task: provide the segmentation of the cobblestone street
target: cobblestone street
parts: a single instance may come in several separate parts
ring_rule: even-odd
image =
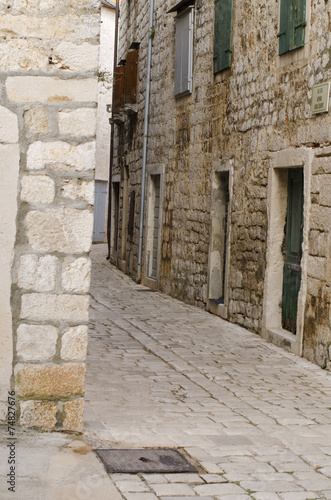
[[[208,313],[137,284],[106,261],[106,245],[96,245],[92,250],[93,268],[84,438],[94,447],[133,448],[167,447],[178,448],[192,458],[199,470],[199,474],[112,474],[111,478],[124,500],[206,500],[227,499],[286,500],[331,499],[331,374],[308,362],[267,343],[258,336]]]

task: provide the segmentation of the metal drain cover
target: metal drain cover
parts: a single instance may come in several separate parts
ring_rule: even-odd
[[[105,466],[107,472],[112,473],[174,473],[197,472],[197,470],[177,449],[98,449],[94,450]]]

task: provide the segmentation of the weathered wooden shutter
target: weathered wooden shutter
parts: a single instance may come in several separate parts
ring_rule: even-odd
[[[231,67],[232,39],[233,9],[233,0],[215,0],[215,17],[214,40],[214,73],[217,73],[223,70]]]
[[[279,38],[279,56],[289,51],[290,43],[291,21],[291,0],[281,0],[280,11],[280,18],[278,38]]]
[[[293,48],[297,48],[303,46],[305,42],[305,37],[306,15],[306,0],[294,0],[294,13],[293,17],[294,23],[293,29],[294,33],[294,44]]]
[[[306,11],[306,0],[281,0],[280,13],[279,34],[278,32],[279,42],[279,56],[287,52],[303,46],[305,42]]]
[[[192,93],[192,80],[193,58],[193,7],[191,6],[176,16],[176,29],[175,52],[175,96],[178,97]]]
[[[126,64],[125,87],[125,97],[124,99],[125,103],[137,103],[137,90],[138,66],[138,62],[139,50],[133,50],[128,52],[126,60]]]
[[[114,79],[114,83],[113,94],[114,92],[113,101],[113,113],[118,113],[124,106],[124,100],[125,78],[125,66],[118,66],[115,70]]]

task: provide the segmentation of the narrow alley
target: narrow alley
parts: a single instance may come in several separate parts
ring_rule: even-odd
[[[125,500],[223,499],[289,500],[331,499],[331,374],[308,362],[267,343],[258,336],[208,313],[137,284],[107,262],[105,245],[96,245],[92,250],[93,265],[90,332],[88,357],[84,438],[95,448],[178,448],[188,455],[198,467],[199,474],[112,474],[111,478]]]

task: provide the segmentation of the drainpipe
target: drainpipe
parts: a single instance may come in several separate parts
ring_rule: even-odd
[[[143,240],[144,205],[145,195],[145,180],[146,174],[147,152],[148,131],[150,94],[151,64],[152,49],[153,29],[154,4],[154,0],[150,0],[149,28],[148,29],[148,42],[147,65],[146,85],[145,102],[144,125],[143,148],[141,183],[140,217],[139,228],[138,262],[137,277],[137,281],[141,281],[142,252]]]
[[[111,243],[110,239],[111,229],[111,212],[112,190],[112,174],[113,170],[114,148],[114,122],[113,120],[114,116],[113,107],[114,97],[114,93],[112,96],[112,105],[111,124],[110,147],[109,172],[108,195],[108,206],[107,229],[107,235],[108,253],[107,260],[111,259],[110,258],[110,251]],[[117,64],[118,38],[118,32],[119,10],[119,0],[116,0],[115,24],[114,49],[113,79],[114,77]]]

